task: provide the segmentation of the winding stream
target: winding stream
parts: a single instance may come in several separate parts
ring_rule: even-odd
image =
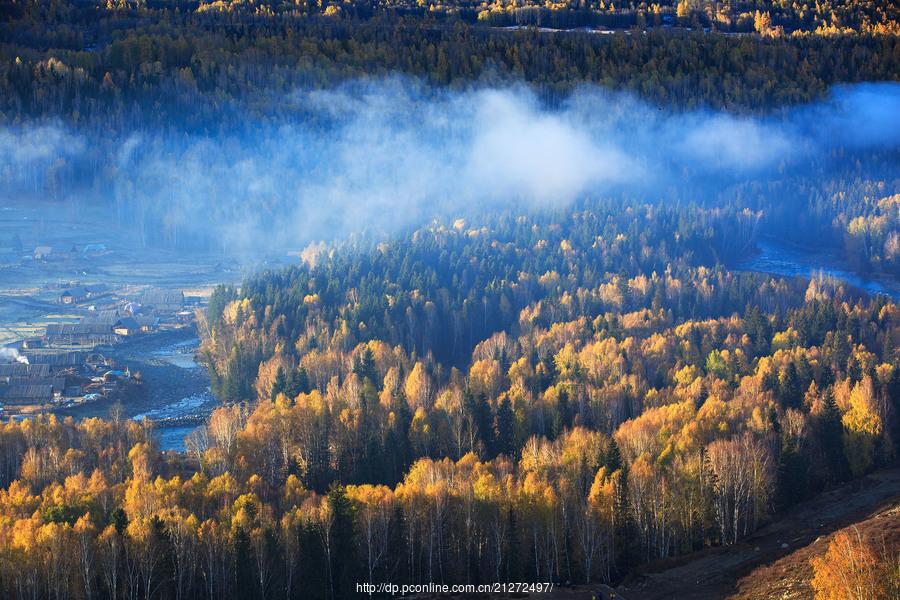
[[[199,344],[199,340],[194,329],[184,329],[138,337],[115,346],[108,354],[119,364],[127,367],[133,372],[140,372],[146,388],[146,395],[123,403],[124,415],[135,420],[149,419],[157,422],[156,433],[162,450],[184,450],[184,438],[198,426],[182,422],[166,423],[170,421],[190,417],[205,418],[218,403],[210,391],[210,383],[207,369],[194,360],[194,354]],[[106,416],[113,402],[104,399],[58,411],[80,418],[100,416]]]
[[[200,342],[196,335],[191,336],[163,346],[149,353],[148,362],[157,366],[155,381],[148,380],[149,390],[150,408],[131,417],[135,420],[149,419],[157,422],[156,432],[161,450],[185,451],[185,438],[199,426],[194,424],[166,424],[167,420],[189,417],[206,417],[218,403],[210,390],[208,373],[205,366],[196,362],[194,356]],[[167,390],[161,392],[158,387],[164,378]]]
[[[839,255],[833,251],[824,249],[814,249],[791,245],[769,238],[763,238],[757,241],[758,253],[734,265],[736,269],[766,273],[787,277],[799,276],[807,278],[818,272],[835,277],[871,294],[884,294],[896,299],[900,298],[900,281],[884,276],[867,277],[851,270]]]

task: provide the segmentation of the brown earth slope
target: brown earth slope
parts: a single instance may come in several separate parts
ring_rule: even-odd
[[[880,471],[826,493],[799,505],[779,519],[765,526],[742,543],[724,548],[712,548],[644,568],[642,573],[616,589],[600,584],[555,587],[551,593],[492,596],[502,598],[531,598],[543,600],[712,600],[718,599],[743,600],[801,599],[812,598],[810,557],[825,552],[831,538],[843,528],[856,527],[869,539],[880,541],[882,532],[888,541],[895,540],[900,545],[900,468]],[[421,595],[416,598],[485,598],[489,595]]]
[[[709,549],[684,557],[675,565],[659,565],[657,572],[646,572],[635,580],[618,588],[619,598],[630,600],[661,600],[675,598],[680,600],[726,598],[742,599],[809,598],[813,595],[810,583],[812,572],[808,562],[812,555],[826,551],[827,542],[836,531],[854,524],[867,530],[877,527],[892,531],[900,538],[900,469],[892,469],[874,473],[860,480],[828,492],[800,505],[780,519],[769,524],[741,543],[730,547]]]
[[[862,539],[867,540],[876,548],[895,549],[900,547],[900,501],[895,501],[871,516],[829,535],[818,538],[812,543],[779,559],[773,563],[759,567],[738,581],[735,592],[729,600],[768,600],[772,598],[791,600],[812,598],[814,593],[811,583],[814,573],[810,563],[811,558],[825,553],[832,539],[841,531],[847,531],[854,540],[858,534]]]

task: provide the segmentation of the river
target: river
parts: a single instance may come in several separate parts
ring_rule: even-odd
[[[818,272],[840,279],[855,287],[872,294],[885,294],[895,299],[900,298],[900,282],[887,276],[868,277],[853,271],[846,263],[839,254],[832,250],[824,249],[815,249],[787,244],[770,238],[762,238],[756,242],[759,252],[733,265],[738,270],[759,272],[788,277],[797,276],[808,278]]]
[[[157,422],[156,433],[161,449],[182,451],[185,447],[184,440],[197,426],[181,423],[167,425],[168,421],[188,417],[206,417],[218,403],[210,391],[210,383],[207,369],[193,359],[199,344],[199,340],[193,328],[151,334],[135,338],[117,345],[107,354],[122,367],[128,367],[132,373],[140,373],[146,392],[144,397],[123,402],[124,415],[135,420],[149,419]],[[81,418],[107,415],[112,404],[107,399],[94,402],[59,411]]]

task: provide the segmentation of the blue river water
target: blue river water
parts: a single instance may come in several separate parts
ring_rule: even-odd
[[[900,298],[900,281],[885,276],[869,277],[852,271],[836,252],[825,249],[814,249],[785,244],[769,238],[764,238],[757,241],[758,253],[736,264],[735,269],[760,272],[789,277],[798,276],[807,278],[819,272],[845,281],[852,286],[864,290],[870,294],[885,294],[895,299]]]

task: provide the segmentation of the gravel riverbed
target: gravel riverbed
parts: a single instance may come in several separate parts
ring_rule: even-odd
[[[219,403],[210,391],[210,383],[206,366],[196,363],[194,355],[200,341],[194,328],[156,333],[129,340],[117,345],[105,355],[123,368],[127,366],[134,373],[140,373],[144,383],[144,395],[122,403],[126,417],[140,420],[146,418],[155,422],[161,448],[165,450],[184,450],[184,438],[196,428]],[[106,399],[58,411],[62,415],[69,415],[79,418],[107,416],[113,402]]]

